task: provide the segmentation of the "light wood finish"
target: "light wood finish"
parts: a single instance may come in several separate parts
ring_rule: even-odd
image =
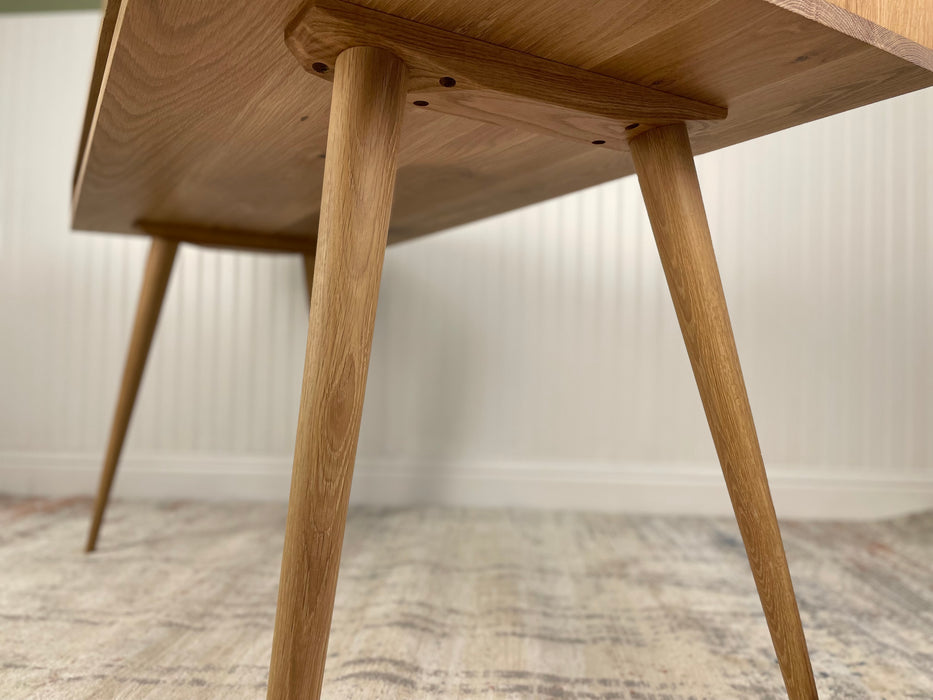
[[[863,17],[875,24],[886,27],[896,33],[926,46],[933,47],[933,6],[929,1],[907,0],[829,0],[831,3]]]
[[[511,127],[626,151],[629,136],[655,125],[726,118],[726,109],[540,58],[337,0],[314,0],[286,29],[286,43],[309,73],[330,80],[330,67],[339,53],[351,46],[375,46],[389,50],[404,61],[409,70],[408,101],[425,109]]]
[[[150,221],[141,221],[136,223],[134,232],[153,237],[157,237],[181,243],[187,243],[207,247],[247,250],[269,253],[298,253],[302,254],[313,253],[316,245],[316,235],[303,235],[292,233],[266,232],[257,232],[240,229],[230,229],[159,223]]]
[[[303,269],[307,295],[310,304],[311,297],[313,286],[315,259],[315,255],[313,252],[304,254],[302,258],[303,264]]]
[[[138,391],[163,301],[178,246],[177,242],[154,238],[151,243],[125,365],[109,440],[94,507],[93,516],[86,544],[87,553],[95,549],[100,529]]]
[[[406,66],[397,58],[382,49],[359,47],[342,52],[336,62],[317,257],[311,301],[310,321],[270,670],[268,697],[275,700],[316,699],[320,694],[367,373],[395,179],[406,82]]]
[[[96,119],[96,110],[104,77],[105,69],[113,42],[115,30],[119,14],[118,7],[119,3],[108,0],[104,0],[101,4],[104,10],[97,43],[95,65],[90,84],[87,102],[85,106],[84,125],[79,144],[79,155],[85,152],[90,131],[89,127]],[[80,168],[76,166],[73,179],[73,186],[76,184]]]
[[[94,68],[102,87],[87,120],[75,194],[75,227],[98,231],[130,232],[140,220],[259,232],[315,234],[320,205],[330,85],[305,73],[283,42],[285,29],[303,7],[303,0],[162,0],[158,3],[110,0],[106,14],[114,22],[113,40]],[[663,3],[611,0],[586,6],[564,0],[361,0],[361,5],[534,56],[729,109],[727,119],[690,125],[694,151],[699,154],[933,84],[933,51],[901,37],[891,28],[865,21],[875,43],[849,35],[849,21],[832,27],[814,18],[834,7],[823,0],[781,0],[783,7],[764,0],[669,0]],[[505,211],[634,172],[628,153],[434,112],[409,105],[402,140],[399,175],[389,241],[402,240]]]
[[[812,671],[727,312],[692,156],[933,84],[933,38],[928,0],[736,0],[607,0],[585,6],[563,0],[358,0],[362,8],[331,2],[309,10],[305,0],[111,0],[106,8],[76,170],[73,198],[74,226],[98,231],[145,232],[162,237],[153,243],[88,547],[95,541],[178,242],[302,253],[313,294],[268,693],[269,699],[318,698],[320,694],[385,246],[630,174],[637,168],[674,303],[790,699],[816,699]],[[326,62],[335,83],[308,75],[286,46],[287,39],[307,67]],[[659,122],[689,118],[689,126]]]
[[[791,700],[814,700],[817,695],[799,614],[732,331],[686,128],[682,124],[657,128],[633,139],[630,147],[667,280],[694,373],[789,696]]]
[[[766,0],[772,4],[802,14],[826,27],[932,70],[933,66],[930,55],[933,42],[933,5],[924,6],[915,0],[867,0],[830,0],[826,2],[814,2],[810,0]],[[887,27],[890,31],[878,31],[879,26]]]

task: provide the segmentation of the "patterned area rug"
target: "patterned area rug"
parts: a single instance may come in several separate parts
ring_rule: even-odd
[[[434,698],[548,698],[600,700],[682,700],[786,697],[736,527],[730,520],[426,508],[399,510],[352,510],[346,539],[323,697],[331,699]],[[284,521],[284,505],[114,503],[96,555],[81,554],[90,502],[0,499],[0,698],[187,698],[196,699],[264,698]],[[933,698],[933,515],[929,514],[872,524],[786,523],[784,532],[822,698]]]

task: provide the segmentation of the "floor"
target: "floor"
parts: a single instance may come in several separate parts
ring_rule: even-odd
[[[324,690],[324,698],[530,698],[673,700],[784,697],[776,662],[735,525],[728,519],[673,518],[522,511],[422,509],[355,509],[348,525]],[[90,504],[87,500],[0,500],[0,698],[263,698],[271,640],[285,510],[280,504],[114,503],[97,554],[81,554]],[[786,522],[785,538],[822,698],[933,698],[933,512],[887,522],[863,524]]]

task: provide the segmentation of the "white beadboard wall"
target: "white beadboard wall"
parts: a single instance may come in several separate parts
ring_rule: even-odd
[[[427,501],[462,504],[705,513],[728,513],[729,506],[635,179],[630,178],[389,249],[383,279],[353,498],[382,504]],[[779,512],[784,516],[874,517],[933,506],[933,93],[928,90],[698,158],[699,170],[744,369]],[[142,238],[69,233],[70,182],[97,30],[96,12],[0,17],[0,491],[59,495],[94,491],[148,245]],[[307,319],[299,258],[184,248],[177,261],[118,479],[117,495],[136,497],[247,498],[286,499]]]

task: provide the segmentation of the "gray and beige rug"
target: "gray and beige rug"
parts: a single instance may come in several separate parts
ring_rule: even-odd
[[[784,697],[776,663],[735,525],[730,520],[423,508],[402,510],[354,509],[348,526],[324,691],[328,699],[439,698],[529,698],[605,700],[682,700]],[[152,698],[231,699],[264,697],[284,521],[284,505],[114,503],[97,554],[82,555],[89,502],[0,499],[0,698]],[[933,513],[874,524],[786,523],[784,532],[822,698],[933,698]]]

